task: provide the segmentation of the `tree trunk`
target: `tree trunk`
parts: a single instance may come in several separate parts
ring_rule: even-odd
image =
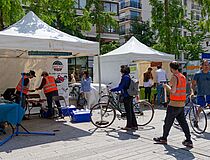
[[[171,36],[170,38],[171,33],[170,35],[171,30],[170,32],[170,28],[169,24],[170,26],[169,19],[169,0],[165,0],[164,3],[164,7],[165,17],[165,21],[166,33],[166,37],[165,41],[166,51],[169,53],[171,53],[171,38],[170,40]]]
[[[0,31],[4,29],[3,16],[2,11],[0,11]]]

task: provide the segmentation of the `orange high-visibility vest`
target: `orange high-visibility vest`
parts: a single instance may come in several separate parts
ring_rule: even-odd
[[[23,91],[22,88],[22,78],[21,78],[17,86],[16,85],[16,90],[20,92],[22,91],[23,94],[27,95],[27,94],[29,90],[29,82],[27,86],[23,86]],[[25,76],[24,75],[24,80],[29,77]]]
[[[176,74],[175,73],[175,77],[177,77],[177,81],[176,92],[174,93],[170,93],[170,100],[179,101],[185,101],[186,99],[186,80],[185,76],[180,73]]]
[[[58,90],[57,87],[56,82],[55,84],[55,80],[53,76],[47,76],[46,78],[45,76],[46,82],[46,83],[43,87],[44,93],[47,93]]]

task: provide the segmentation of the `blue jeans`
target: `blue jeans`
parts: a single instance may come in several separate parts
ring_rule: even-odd
[[[160,105],[162,101],[163,103],[164,101],[164,92],[163,85],[161,84],[157,84],[157,104]]]

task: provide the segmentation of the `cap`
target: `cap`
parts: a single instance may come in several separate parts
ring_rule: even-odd
[[[30,74],[34,77],[36,77],[35,72],[36,71],[30,70],[29,74]]]

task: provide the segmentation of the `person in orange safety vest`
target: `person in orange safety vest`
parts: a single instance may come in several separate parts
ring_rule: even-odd
[[[16,94],[17,96],[15,102],[19,104],[20,104],[20,99],[21,101],[21,106],[24,108],[26,108],[26,99],[28,92],[32,92],[35,90],[29,90],[30,80],[31,79],[34,77],[36,77],[35,72],[31,70],[30,71],[29,73],[22,73],[24,74],[24,78],[23,87],[22,86],[22,76],[19,82],[16,87]],[[22,100],[21,97],[21,91],[22,93]]]
[[[38,88],[35,89],[37,90],[41,90],[42,88],[47,99],[48,109],[49,113],[50,111],[50,116],[53,117],[54,115],[54,110],[52,106],[52,101],[53,103],[52,98],[53,96],[57,96],[59,95],[58,93],[58,89],[53,76],[49,76],[49,74],[45,71],[43,71],[41,75],[42,76],[43,76],[41,84]],[[59,117],[63,118],[63,115],[61,110],[61,106],[59,101],[55,101],[56,104],[59,112]]]
[[[160,144],[167,144],[167,138],[169,134],[169,132],[174,122],[175,118],[176,118],[180,125],[182,129],[185,134],[186,140],[185,140],[181,143],[185,146],[189,147],[193,147],[193,142],[192,144],[191,137],[189,127],[187,123],[186,119],[184,115],[184,109],[186,97],[186,80],[185,76],[178,71],[179,65],[179,63],[175,61],[174,61],[170,63],[170,69],[173,75],[172,76],[169,85],[168,84],[164,84],[163,87],[170,91],[170,102],[169,102],[166,114],[165,121],[164,120],[165,123],[163,127],[163,137],[153,138],[153,140]]]

